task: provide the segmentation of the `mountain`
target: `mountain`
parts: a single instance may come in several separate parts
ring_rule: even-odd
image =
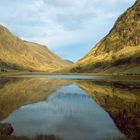
[[[74,64],[74,62],[70,60],[63,60],[71,64]]]
[[[76,64],[71,70],[71,72],[103,72],[110,73],[108,72],[119,73],[131,73],[140,74],[140,0],[137,0],[134,5],[121,15],[117,20],[114,26],[111,30],[108,35],[103,38],[86,56],[79,60]]]
[[[1,25],[0,26],[0,69],[13,70],[21,70],[40,71],[49,71],[65,67],[70,65],[69,63],[63,60],[54,54],[45,46],[35,43],[24,41],[20,39],[14,35],[6,28]]]

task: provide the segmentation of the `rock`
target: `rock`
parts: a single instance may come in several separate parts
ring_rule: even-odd
[[[1,72],[6,72],[8,71],[4,69],[0,69]]]
[[[132,85],[130,85],[130,88],[133,89],[135,87]]]
[[[11,124],[9,123],[0,123],[0,135],[11,135],[12,134],[14,130]]]

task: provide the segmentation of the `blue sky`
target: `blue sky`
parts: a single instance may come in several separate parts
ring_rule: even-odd
[[[106,1],[100,0],[0,0],[0,24],[1,24],[7,27],[15,34],[19,37],[25,40],[31,41],[43,44],[48,46],[48,48],[60,56],[64,59],[68,59],[74,61],[78,60],[82,57],[103,37],[107,34],[112,27],[115,21],[118,17],[122,13],[136,1],[134,0],[104,0]]]

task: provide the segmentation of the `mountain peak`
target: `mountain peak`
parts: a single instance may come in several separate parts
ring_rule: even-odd
[[[87,55],[77,62],[77,67],[81,67],[78,70],[79,71],[85,72],[90,71],[88,72],[112,71],[120,69],[121,72],[121,67],[124,67],[125,64],[125,68],[131,68],[134,66],[138,67],[140,65],[138,65],[140,58],[140,0],[137,0],[133,6],[131,7],[119,17],[115,23],[115,24],[107,36],[104,37]],[[75,72],[78,68],[73,68]]]
[[[50,71],[58,69],[70,65],[69,63],[63,60],[53,53],[45,46],[35,43],[24,41],[14,35],[5,27],[1,25],[0,26],[0,65],[0,69],[19,70],[24,70],[43,71]]]

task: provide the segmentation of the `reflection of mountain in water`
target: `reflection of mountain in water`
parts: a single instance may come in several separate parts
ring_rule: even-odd
[[[69,82],[66,80],[52,79],[34,78],[30,79],[30,78],[23,79],[15,78],[1,78],[0,81],[0,120],[4,119],[6,117],[11,113],[16,110],[20,107],[26,104],[29,104],[44,100],[46,100],[49,94],[50,94],[55,91],[62,86],[70,82],[69,80]]]
[[[123,137],[123,136],[114,124],[114,123],[108,114],[95,102],[82,90],[76,86],[72,85],[70,85],[62,88],[58,90],[54,93],[50,95],[46,101],[39,102],[34,104],[24,106],[19,109],[13,113],[6,119],[5,118],[4,122],[10,122],[13,126],[15,130],[15,134],[19,136],[21,135],[28,136],[34,136],[40,134],[52,134],[56,135],[65,140],[94,140],[92,139],[101,140],[106,138],[110,140],[113,138]]]
[[[14,128],[20,128],[17,133],[21,134],[26,131],[31,133],[27,128],[29,122],[33,125],[28,129],[34,130],[34,133],[38,132],[51,133],[55,133],[62,136],[63,132],[66,134],[62,137],[71,136],[69,137],[79,139],[86,138],[87,135],[92,138],[96,136],[106,136],[107,131],[113,132],[119,134],[119,132],[108,115],[101,107],[105,109],[113,119],[118,128],[124,133],[130,137],[134,137],[134,139],[139,139],[140,137],[140,90],[130,86],[127,88],[119,84],[110,83],[102,82],[94,82],[91,80],[72,80],[44,78],[1,78],[0,83],[0,120],[4,119],[10,114],[8,119],[12,122],[20,124]],[[76,83],[80,88],[76,86],[72,85],[66,86],[60,89],[58,88],[71,83]],[[69,135],[74,132],[73,136]],[[88,95],[84,92],[86,91]],[[126,85],[129,83],[125,83]],[[137,86],[138,88],[138,81]],[[24,106],[21,108],[19,107]],[[13,111],[18,110],[15,112]],[[12,119],[17,118],[14,120]],[[99,130],[100,134],[98,132]]]
[[[114,86],[116,85],[109,84],[105,85],[105,83],[100,83],[89,81],[82,81],[77,84],[81,87],[81,88],[88,92],[89,95],[100,105],[108,112],[113,119],[119,129],[123,132],[130,137],[134,139],[139,139],[140,137],[140,94],[139,95],[140,91],[139,89],[128,89],[124,87],[120,88]]]

